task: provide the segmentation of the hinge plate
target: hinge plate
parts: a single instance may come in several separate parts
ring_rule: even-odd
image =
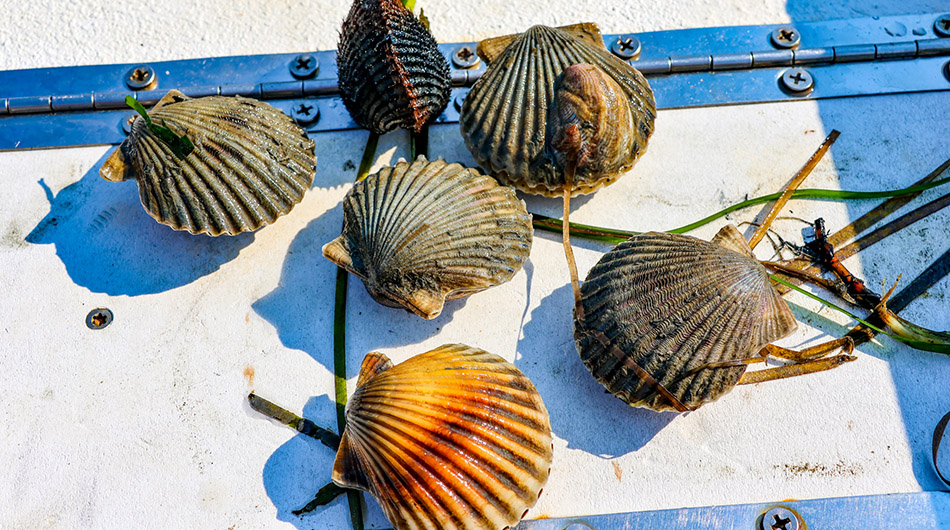
[[[639,43],[639,54],[630,61],[649,77],[660,109],[932,91],[950,90],[950,38],[941,38],[933,29],[939,13],[803,23],[799,24],[702,28],[604,36],[608,49],[621,41]],[[301,53],[227,57],[159,62],[146,65],[125,64],[0,71],[0,150],[45,148],[120,143],[126,135],[122,124],[133,114],[122,102],[130,93],[149,107],[170,89],[178,89],[189,95],[238,94],[264,99],[298,119],[310,133],[357,128],[337,95],[335,51],[305,53],[317,61],[319,68],[310,78],[298,79],[291,68]],[[474,50],[474,42],[439,45],[452,66],[453,99],[436,123],[457,123],[459,107],[469,88],[485,70],[482,63],[466,70],[451,58],[466,45]],[[126,83],[131,71],[148,65],[158,77],[148,90],[133,91]],[[796,35],[794,46],[781,46],[772,40],[773,32],[791,29]]]

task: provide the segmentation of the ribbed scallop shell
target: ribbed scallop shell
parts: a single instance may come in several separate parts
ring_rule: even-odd
[[[381,134],[400,128],[410,129],[417,132],[427,123],[439,116],[445,108],[450,97],[451,83],[448,64],[428,29],[398,0],[355,0],[343,25],[339,42],[337,59],[340,95],[351,115],[359,125]]]
[[[493,179],[458,164],[448,164],[443,160],[429,161],[420,156],[414,163],[400,162],[358,182],[344,198],[344,226],[342,235],[322,248],[325,257],[361,278],[370,295],[384,305],[406,308],[427,319],[438,317],[446,299],[461,298],[509,280],[527,260],[532,240],[531,217],[512,189],[500,185]]]
[[[582,287],[583,321],[575,317],[575,338],[582,360],[597,380],[616,396],[629,404],[660,410],[672,409],[673,404],[657,394],[654,387],[637,376],[634,363],[659,382],[686,407],[693,408],[714,400],[732,388],[745,370],[745,366],[699,369],[708,363],[752,358],[766,345],[791,333],[796,326],[794,317],[781,297],[771,284],[763,266],[755,260],[744,239],[733,226],[727,225],[711,243],[687,236],[653,232],[635,236],[611,250],[593,267]]]
[[[653,95],[645,78],[635,69],[606,50],[595,25],[585,24],[564,28],[536,26],[513,39],[503,52],[498,53],[499,43],[478,46],[481,54],[488,55],[498,54],[490,63],[486,72],[476,83],[466,98],[460,114],[460,127],[467,146],[477,161],[501,182],[512,185],[526,192],[554,196],[561,194],[564,186],[563,173],[556,168],[552,157],[545,149],[548,114],[555,95],[555,81],[565,68],[573,64],[586,63],[596,66],[615,82],[627,97],[632,122],[615,125],[626,129],[631,139],[628,155],[629,163],[601,172],[581,173],[574,178],[575,193],[589,193],[615,180],[641,155],[651,134],[656,111]],[[503,44],[509,42],[510,36],[496,39]],[[574,36],[583,32],[583,39]]]
[[[295,206],[312,183],[315,171],[314,143],[290,117],[266,103],[249,98],[216,96],[192,99],[173,89],[149,113],[153,123],[167,127],[177,134],[187,136],[195,146],[194,151],[183,159],[177,158],[170,148],[151,131],[141,117],[135,117],[128,137],[99,170],[102,177],[112,181],[134,178],[138,184],[141,202],[149,214],[159,222],[175,229],[215,236],[225,233],[232,235],[257,229],[276,220]]]
[[[362,365],[359,386],[346,407],[347,422],[331,476],[338,485],[371,492],[396,530],[434,529],[455,530],[499,530],[515,525],[537,501],[549,474],[553,451],[550,421],[541,398],[529,379],[510,363],[496,355],[461,344],[445,345],[394,366],[383,354],[370,353]]]

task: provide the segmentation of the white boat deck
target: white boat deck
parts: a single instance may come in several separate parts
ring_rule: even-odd
[[[292,516],[330,477],[332,450],[252,413],[245,400],[249,390],[334,429],[332,313],[336,268],[321,256],[320,247],[340,233],[342,199],[354,178],[368,133],[349,131],[316,135],[317,175],[312,189],[290,214],[253,234],[215,239],[176,232],[151,220],[140,205],[135,183],[113,184],[99,178],[98,170],[112,146],[0,153],[0,316],[0,376],[5,396],[0,407],[0,528],[350,528],[346,502],[342,497],[314,515]],[[352,276],[347,301],[347,364],[351,390],[364,353],[380,350],[397,362],[446,342],[464,342],[510,359],[535,382],[551,414],[556,450],[551,479],[528,519],[699,506],[933,490],[941,488],[930,462],[931,429],[950,408],[950,358],[908,349],[886,338],[859,347],[857,361],[826,373],[738,388],[713,404],[683,416],[631,408],[604,392],[581,364],[573,343],[568,276],[558,236],[537,232],[529,263],[509,283],[448,305],[433,322],[376,304]],[[950,157],[950,92],[932,93],[661,111],[648,150],[636,167],[614,185],[574,202],[572,221],[635,230],[665,229],[695,220],[739,199],[780,190],[833,128],[843,134],[806,182],[806,186],[866,190],[905,188]],[[0,25],[0,70],[332,49],[349,4],[338,2],[70,2],[39,0],[4,5],[7,23]],[[642,1],[459,2],[419,0],[439,42],[460,42],[521,31],[532,25],[596,21],[605,34],[707,26],[774,23],[948,10],[946,1],[852,2],[854,10],[814,0]],[[873,287],[913,277],[950,246],[950,214],[944,210],[846,262]],[[780,344],[795,347],[842,334],[852,322],[798,294],[787,297],[802,325]],[[933,329],[950,329],[950,280],[944,279],[908,307],[903,316]],[[823,216],[832,232],[877,203],[791,202],[786,215],[807,220]],[[474,165],[455,124],[431,128],[430,155]],[[408,135],[394,132],[381,138],[376,168],[408,155]],[[581,277],[610,246],[574,239]],[[83,323],[89,309],[109,307],[116,318],[105,330],[92,331]],[[559,200],[525,197],[530,211],[559,217]],[[774,227],[786,239],[800,241],[801,220],[784,219]],[[369,528],[388,527],[376,503],[367,495]],[[729,216],[734,224],[752,220],[761,210],[752,209]],[[907,211],[944,193],[933,189],[902,210]],[[693,235],[709,238],[723,223],[716,221]]]

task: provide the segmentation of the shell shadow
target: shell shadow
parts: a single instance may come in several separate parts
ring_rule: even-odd
[[[289,247],[282,268],[280,279],[276,288],[252,304],[253,310],[274,326],[283,345],[290,348],[304,351],[332,372],[333,363],[332,335],[324,331],[332,328],[335,287],[334,280],[337,266],[323,257],[321,249],[324,244],[337,236],[342,225],[342,209],[337,205],[311,221],[296,234]]]
[[[135,182],[111,183],[99,177],[99,169],[111,151],[105,155],[78,181],[64,188],[55,197],[42,178],[37,184],[45,189],[51,210],[26,236],[25,241],[32,244],[53,244],[70,277],[76,284],[98,293],[133,296],[163,292],[192,282],[219,269],[221,265],[237,257],[241,250],[255,240],[252,233],[215,238],[175,231],[154,221],[141,206]]]
[[[552,291],[531,313],[531,319],[523,328],[523,333],[518,345],[519,358],[514,362],[534,383],[541,395],[550,414],[554,433],[571,447],[605,458],[612,458],[640,449],[678,415],[672,412],[658,413],[650,410],[631,407],[608,393],[591,375],[581,361],[574,344],[572,315],[573,295],[569,284]]]
[[[342,225],[342,209],[337,205],[311,221],[295,236],[288,249],[277,288],[251,304],[254,311],[274,326],[283,346],[304,351],[329,370],[333,371],[333,336],[325,330],[332,330],[337,266],[322,256],[322,246],[339,235]],[[418,343],[439,333],[445,323],[452,319],[455,312],[464,307],[467,299],[448,300],[438,318],[428,321],[404,309],[383,306],[370,297],[359,278],[352,274],[348,275],[347,348],[357,352],[360,360],[366,352],[391,346],[401,346]],[[348,366],[349,376],[357,373],[359,366],[359,361]],[[371,344],[362,345],[371,338]]]
[[[323,486],[330,482],[335,452],[314,439],[302,434],[297,434],[281,446],[268,458],[263,470],[263,483],[267,494],[277,509],[277,520],[291,523],[300,530],[326,529],[328,520],[348,521],[348,509],[344,495],[309,515],[297,516],[291,512],[305,506]],[[310,397],[303,410],[303,418],[335,418],[335,404],[327,395]],[[330,429],[331,425],[321,425]]]

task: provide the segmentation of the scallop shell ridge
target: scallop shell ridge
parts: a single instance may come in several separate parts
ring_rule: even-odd
[[[110,180],[133,178],[137,181],[141,202],[149,214],[158,221],[175,229],[211,235],[234,234],[255,230],[288,212],[299,202],[313,181],[315,169],[314,143],[290,117],[268,104],[249,98],[216,96],[192,99],[173,90],[148,113],[154,123],[161,124],[190,139],[196,148],[183,159],[178,159],[167,145],[152,132],[140,116],[133,121],[129,136],[101,169],[102,176]]]
[[[589,44],[558,28],[535,26],[517,37],[491,64],[466,97],[460,115],[460,127],[467,146],[479,164],[500,181],[530,193],[538,193],[549,196],[559,195],[564,183],[550,156],[545,151],[546,120],[554,95],[555,79],[570,65],[584,63],[595,65],[617,83],[629,101],[633,122],[630,126],[634,144],[630,164],[645,150],[647,141],[652,132],[656,111],[653,95],[646,80],[635,68],[613,56],[606,49]],[[588,182],[578,178],[575,182],[576,193],[589,193],[619,177],[621,172],[606,179]]]
[[[475,348],[459,344],[445,345],[372,375],[351,397],[346,410],[347,424],[333,470],[333,480],[340,486],[367,490],[375,496],[387,517],[397,530],[428,528],[476,530],[497,530],[516,524],[537,499],[549,475],[552,456],[552,441],[549,417],[542,401],[529,379],[514,366],[498,356]]]
[[[527,259],[532,241],[531,217],[514,191],[473,170],[439,160],[430,162],[422,156],[412,163],[401,162],[357,183],[344,199],[344,227],[342,235],[324,246],[323,252],[326,257],[361,278],[369,293],[383,305],[407,308],[425,318],[433,318],[440,313],[445,300],[463,297],[510,280]]]
[[[795,329],[795,318],[772,285],[764,268],[754,259],[718,244],[686,236],[652,232],[633,237],[609,252],[592,269],[582,287],[583,322],[575,318],[575,337],[582,360],[597,380],[612,393],[629,404],[661,410],[672,410],[672,404],[656,394],[651,385],[639,379],[629,365],[631,361],[641,367],[688,407],[693,408],[714,400],[732,388],[745,370],[745,366],[700,369],[708,363],[749,358],[757,354],[765,345],[785,336]],[[602,336],[623,353],[622,358],[602,344]]]
[[[410,129],[418,132],[427,123],[439,116],[445,108],[450,96],[451,84],[448,64],[428,29],[398,0],[355,0],[342,28],[337,55],[340,95],[351,115],[359,125],[381,134],[400,128]]]

